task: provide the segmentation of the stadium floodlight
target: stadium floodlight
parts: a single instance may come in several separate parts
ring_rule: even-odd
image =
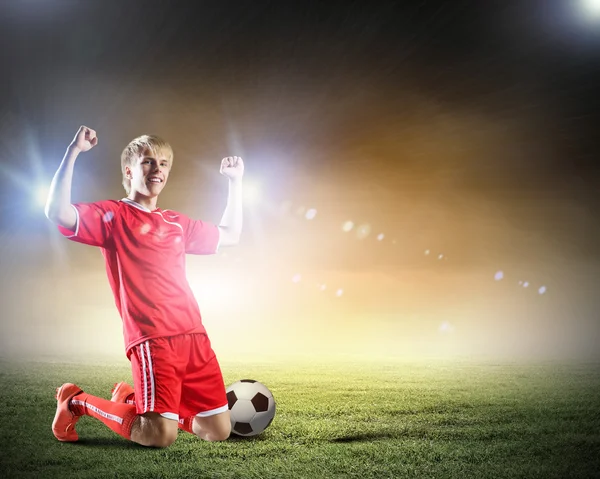
[[[600,0],[582,0],[583,8],[585,12],[592,16],[599,17],[600,17]]]
[[[261,190],[260,185],[256,181],[249,179],[244,178],[244,182],[243,197],[245,202],[249,204],[256,204],[260,201],[261,197]]]
[[[39,207],[45,207],[47,200],[49,192],[49,186],[45,185],[39,185],[34,192],[34,206]]]

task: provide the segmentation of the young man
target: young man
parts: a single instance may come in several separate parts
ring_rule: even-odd
[[[57,389],[57,408],[52,427],[54,434],[59,441],[78,441],[75,426],[80,416],[87,415],[97,418],[121,436],[145,446],[166,447],[176,440],[178,426],[206,440],[226,440],[230,433],[230,420],[222,374],[201,319],[199,308],[185,276],[185,254],[214,254],[219,246],[238,244],[242,226],[242,192],[243,160],[237,156],[222,159],[220,172],[229,179],[228,202],[219,226],[189,218],[183,214],[157,208],[157,199],[167,182],[173,161],[173,153],[169,144],[157,137],[144,135],[132,141],[122,153],[121,164],[127,198],[71,205],[71,187],[74,165],[79,153],[88,151],[97,144],[96,131],[82,125],[69,146],[52,182],[45,212],[47,217],[57,225],[62,234],[74,241],[100,247],[105,260],[108,279],[122,320],[127,357],[131,361],[136,401],[114,401],[119,394],[134,392],[128,384],[120,383],[113,393],[113,402],[86,394],[76,385],[67,382]]]

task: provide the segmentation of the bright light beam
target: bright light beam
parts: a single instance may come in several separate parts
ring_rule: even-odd
[[[251,205],[255,205],[259,203],[262,196],[261,191],[260,184],[252,179],[244,178],[243,195],[244,202]]]
[[[49,185],[40,184],[37,188],[35,192],[34,199],[34,206],[44,208],[46,204],[48,198],[49,190]]]
[[[588,12],[589,16],[600,17],[600,0],[582,0],[583,8],[587,14]]]

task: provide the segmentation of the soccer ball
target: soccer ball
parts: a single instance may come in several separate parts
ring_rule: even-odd
[[[232,433],[242,436],[254,436],[259,434],[265,430],[271,423],[275,415],[276,405],[272,394],[268,388],[263,384],[257,381],[249,379],[243,379],[232,384],[226,389],[231,421]]]

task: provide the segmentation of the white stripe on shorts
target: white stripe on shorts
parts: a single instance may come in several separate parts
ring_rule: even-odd
[[[222,413],[228,410],[228,404],[225,404],[225,405],[215,409],[198,413],[197,412],[196,417],[207,417]]]
[[[169,419],[179,421],[179,416],[177,413],[167,412],[165,413],[160,413],[161,416],[166,418]]]
[[[155,401],[155,385],[153,373],[153,369],[152,360],[150,352],[149,341],[144,344],[146,345],[147,357],[149,368],[149,372],[151,387],[151,398],[150,411],[154,411]]]
[[[146,367],[146,363],[144,353],[144,349],[143,344],[140,344],[139,349],[139,353],[141,358],[142,364],[143,387],[144,401],[144,412],[147,412],[148,401],[147,394],[147,384]]]

